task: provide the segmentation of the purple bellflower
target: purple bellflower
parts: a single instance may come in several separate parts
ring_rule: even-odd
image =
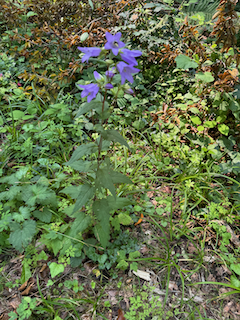
[[[98,57],[101,52],[101,49],[96,47],[76,47],[82,52],[86,54],[82,57],[82,62],[83,64],[86,60],[88,63],[89,58],[92,57]]]
[[[117,64],[117,68],[121,76],[121,82],[122,86],[125,82],[125,80],[127,80],[131,83],[133,83],[134,80],[132,76],[133,73],[137,73],[141,70],[133,67],[135,66],[131,65],[129,65],[124,62],[120,62]]]
[[[106,89],[112,89],[113,87],[113,85],[109,83],[108,82],[105,86]]]
[[[138,50],[133,50],[125,49],[121,49],[122,53],[120,55],[123,60],[131,65],[136,66],[138,65],[138,63],[135,58],[136,57],[138,57],[142,55],[142,52]]]
[[[115,68],[110,69],[112,70],[107,70],[105,74],[108,78],[113,78],[114,74],[115,76],[114,72]]]
[[[81,94],[82,99],[83,98],[87,96],[87,101],[88,103],[93,99],[95,98],[99,90],[99,86],[96,84],[93,83],[85,85],[80,85],[78,86],[84,89]]]
[[[124,42],[120,41],[121,36],[121,32],[116,33],[118,34],[113,35],[108,32],[106,32],[106,36],[107,42],[105,45],[105,49],[110,50],[112,50],[113,54],[116,56],[118,55],[118,51],[125,46]]]

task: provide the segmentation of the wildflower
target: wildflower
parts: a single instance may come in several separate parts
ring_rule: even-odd
[[[114,76],[114,72],[115,68],[111,68],[113,69],[106,71],[105,75],[109,78],[112,78]]]
[[[126,45],[121,41],[120,40],[121,36],[121,32],[119,32],[115,35],[113,35],[108,32],[106,32],[106,36],[107,42],[105,45],[105,49],[109,50],[110,48],[115,56],[119,55],[118,54],[119,49],[123,48]]]
[[[105,86],[106,89],[112,89],[113,87],[113,85],[109,83],[108,82]]]
[[[134,80],[132,76],[133,73],[137,73],[141,70],[136,68],[135,68],[131,65],[129,65],[124,62],[120,62],[117,64],[117,68],[121,76],[121,84],[124,84],[125,82],[125,80],[127,80],[131,83],[133,83]]]
[[[134,92],[131,88],[127,88],[125,91],[125,93],[132,95]]]
[[[138,65],[138,63],[135,58],[136,57],[138,57],[142,55],[142,52],[138,50],[133,50],[125,49],[121,49],[122,53],[120,55],[123,60],[131,65],[136,66]]]
[[[76,47],[82,52],[86,54],[82,57],[82,63],[86,61],[88,62],[89,58],[92,57],[98,57],[101,52],[101,49],[96,47]]]
[[[100,80],[101,79],[101,75],[96,71],[93,72],[95,73],[93,73],[96,80]]]
[[[99,86],[96,84],[93,83],[85,85],[80,85],[78,86],[84,89],[81,94],[82,99],[83,98],[87,96],[87,101],[88,103],[93,99],[95,98],[99,90]]]

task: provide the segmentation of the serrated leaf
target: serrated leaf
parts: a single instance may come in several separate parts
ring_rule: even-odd
[[[77,199],[82,187],[82,185],[78,186],[70,185],[72,186],[69,186],[60,191],[60,192],[68,195],[73,199]]]
[[[98,150],[98,146],[95,143],[91,142],[93,143],[84,144],[80,145],[73,153],[70,160],[66,163],[64,164],[66,165],[70,165],[84,156],[89,155],[96,152]]]
[[[76,219],[75,220],[71,226],[71,230],[70,235],[73,237],[77,237],[77,234],[82,232],[86,230],[90,224],[91,222],[91,217],[84,212],[79,212]]]
[[[104,133],[103,138],[108,141],[111,141],[121,143],[119,144],[126,146],[131,152],[131,148],[130,147],[123,137],[122,137],[118,131],[114,130],[106,130]]]
[[[52,262],[49,266],[50,271],[51,275],[52,279],[53,278],[58,275],[64,271],[64,266],[63,264],[59,264],[55,262]]]
[[[219,124],[218,127],[218,129],[222,134],[227,135],[228,135],[229,131],[229,127],[227,125],[223,124]]]
[[[28,221],[24,221],[22,225],[19,224],[14,222],[10,224],[10,228],[12,231],[8,240],[12,244],[15,249],[21,252],[31,241],[35,233],[36,229],[36,222],[32,220],[26,220]]]
[[[132,204],[132,201],[128,200],[130,199],[124,198],[116,197],[116,199],[112,196],[108,196],[107,198],[108,204],[110,208],[110,210],[112,210],[116,211],[116,210],[124,208],[124,207]]]
[[[93,109],[97,108],[101,105],[103,104],[99,101],[93,100],[91,102],[82,104],[82,106],[80,106],[79,110],[76,115],[75,118],[77,118],[82,115],[88,112]]]
[[[104,248],[106,248],[110,238],[110,224],[109,220],[110,216],[109,212],[110,210],[109,208],[107,199],[100,199],[102,200],[98,200],[93,203],[93,211],[98,221],[94,228],[94,232],[96,237]]]
[[[230,267],[237,275],[240,275],[240,264],[231,264]]]
[[[133,184],[133,183],[128,177],[123,174],[122,173],[111,170],[111,174],[112,182],[115,183],[122,183]]]
[[[41,221],[46,223],[50,223],[52,216],[52,212],[47,208],[45,207],[41,210],[37,210],[33,212],[33,216],[37,218]]]
[[[71,163],[70,167],[80,172],[89,172],[90,167],[92,166],[92,162],[89,161],[79,160],[77,161],[76,161],[72,163]]]
[[[185,70],[193,68],[197,68],[198,67],[198,63],[197,63],[193,60],[187,56],[181,54],[179,55],[175,58],[176,65],[177,63],[177,68]]]
[[[74,213],[81,209],[87,202],[89,200],[93,197],[95,190],[95,188],[89,184],[85,184],[83,185],[82,185],[78,196],[75,205],[73,212]]]
[[[128,215],[124,213],[120,213],[118,216],[119,223],[123,225],[129,225],[133,223],[132,218]]]
[[[113,184],[111,176],[112,170],[107,168],[102,168],[104,169],[99,169],[97,170],[96,179],[96,187],[99,189],[104,188],[109,189],[112,195],[116,198],[116,194],[114,184]]]

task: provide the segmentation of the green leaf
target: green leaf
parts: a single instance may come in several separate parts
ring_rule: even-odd
[[[33,212],[33,216],[37,218],[41,221],[46,223],[50,223],[52,216],[52,212],[47,208],[45,207],[41,210],[37,210]]]
[[[82,185],[78,196],[75,205],[73,212],[74,213],[82,208],[87,202],[89,200],[93,197],[95,190],[95,188],[89,184],[85,184],[83,185]]]
[[[129,225],[133,223],[132,218],[128,215],[124,213],[120,213],[118,216],[119,223],[123,225]]]
[[[22,271],[20,280],[22,284],[25,282],[32,276],[29,264],[24,260],[23,259],[22,266]]]
[[[222,134],[227,135],[228,135],[229,131],[229,127],[224,124],[219,124],[218,127],[218,129]]]
[[[14,110],[13,112],[13,116],[14,120],[17,120],[22,119],[25,114],[23,111],[18,110]]]
[[[12,231],[9,238],[9,242],[12,244],[15,249],[21,252],[31,241],[35,233],[36,229],[36,222],[32,220],[26,220],[28,221],[24,221],[22,225],[18,224],[19,223],[14,222],[10,224],[10,228]]]
[[[124,198],[116,197],[116,199],[112,196],[108,196],[107,198],[108,204],[110,208],[110,210],[116,211],[116,210],[124,208],[124,207],[132,204],[132,201],[128,200],[130,199]]]
[[[209,128],[214,128],[217,124],[217,122],[213,120],[214,121],[208,121],[204,122],[203,126]]]
[[[91,222],[91,217],[84,212],[79,212],[77,216],[77,217],[73,223],[72,222],[70,236],[73,237],[77,237],[78,234],[86,230],[90,224]]]
[[[136,252],[130,252],[129,254],[129,258],[130,260],[135,259],[141,256],[141,255],[139,251],[134,251]]]
[[[94,232],[96,237],[104,248],[106,248],[110,238],[110,224],[109,220],[110,216],[109,212],[110,210],[109,208],[107,199],[100,199],[102,200],[98,200],[93,203],[93,211],[98,221],[94,228]]]
[[[210,83],[210,82],[214,81],[214,78],[210,72],[205,72],[203,73],[197,73],[195,76],[195,78],[200,80],[206,83]]]
[[[137,272],[138,268],[138,263],[136,262],[132,262],[130,265],[130,270],[132,270],[136,272]]]
[[[195,124],[200,125],[201,123],[201,119],[199,117],[195,116],[192,116],[190,117],[192,122]]]
[[[231,285],[236,286],[234,287],[240,288],[240,282],[235,275],[232,275],[230,278]]]
[[[49,266],[52,279],[53,278],[58,275],[64,271],[64,265],[62,264],[58,264],[55,262],[52,262]]]
[[[121,261],[117,264],[116,268],[123,269],[121,270],[126,270],[128,267],[128,263],[124,260],[119,260]]]
[[[83,42],[89,37],[89,36],[88,32],[84,32],[80,37],[80,41]]]
[[[112,195],[116,198],[116,194],[114,184],[113,185],[111,174],[112,174],[112,170],[107,168],[102,168],[104,169],[99,169],[97,170],[96,179],[96,187],[99,189],[104,188],[109,189]]]
[[[198,126],[197,129],[199,131],[204,131],[205,127],[204,129],[204,126],[200,125],[202,126]]]
[[[60,191],[60,192],[68,195],[73,199],[77,199],[80,193],[82,186],[83,185],[77,186],[72,185],[70,186],[69,186]]]
[[[27,13],[27,17],[29,17],[37,15],[38,14],[32,11],[30,11]]]
[[[197,63],[193,60],[187,56],[181,54],[179,55],[175,58],[176,65],[177,63],[177,68],[186,70],[192,68],[196,68],[198,67],[198,63]]]
[[[237,275],[240,275],[240,264],[231,264],[230,267]]]
[[[77,118],[93,109],[97,108],[103,104],[99,101],[93,100],[92,101],[88,103],[88,102],[83,103],[80,107],[79,110],[76,115],[75,118]],[[86,34],[85,32],[84,34]]]
[[[87,144],[83,144],[78,147],[77,148],[73,153],[71,158],[67,163],[63,163],[66,165],[70,165],[84,156],[89,155],[93,153],[97,152],[98,148],[98,147],[95,143],[91,142]]]
[[[90,0],[88,0],[90,6],[93,11],[94,9],[93,2]]]
[[[133,183],[128,177],[123,174],[122,173],[111,170],[111,174],[112,182],[115,183],[122,183],[133,184]]]
[[[22,199],[25,201],[27,205],[31,206],[35,206],[37,202],[37,204],[48,205],[48,204],[56,206],[57,204],[57,200],[56,195],[54,191],[45,186],[40,184],[35,184],[37,185],[31,185],[22,189]]]
[[[131,149],[127,142],[125,140],[120,134],[118,131],[114,130],[107,130],[105,131],[103,132],[105,133],[102,133],[104,139],[108,141],[111,141],[121,143],[119,144],[126,146],[131,152]]]
[[[69,166],[74,169],[80,172],[89,172],[90,167],[92,166],[92,162],[83,160],[79,160],[74,162]]]

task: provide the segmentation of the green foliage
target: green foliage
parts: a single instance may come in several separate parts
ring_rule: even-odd
[[[151,319],[169,319],[173,316],[172,312],[169,312],[169,311],[165,313],[161,301],[157,295],[154,295],[154,287],[150,287],[150,288],[145,285],[144,285],[142,289],[138,291],[135,287],[134,293],[134,297],[130,297],[130,307],[129,311],[123,316],[127,319],[136,319],[143,320],[147,319],[151,316]]]

